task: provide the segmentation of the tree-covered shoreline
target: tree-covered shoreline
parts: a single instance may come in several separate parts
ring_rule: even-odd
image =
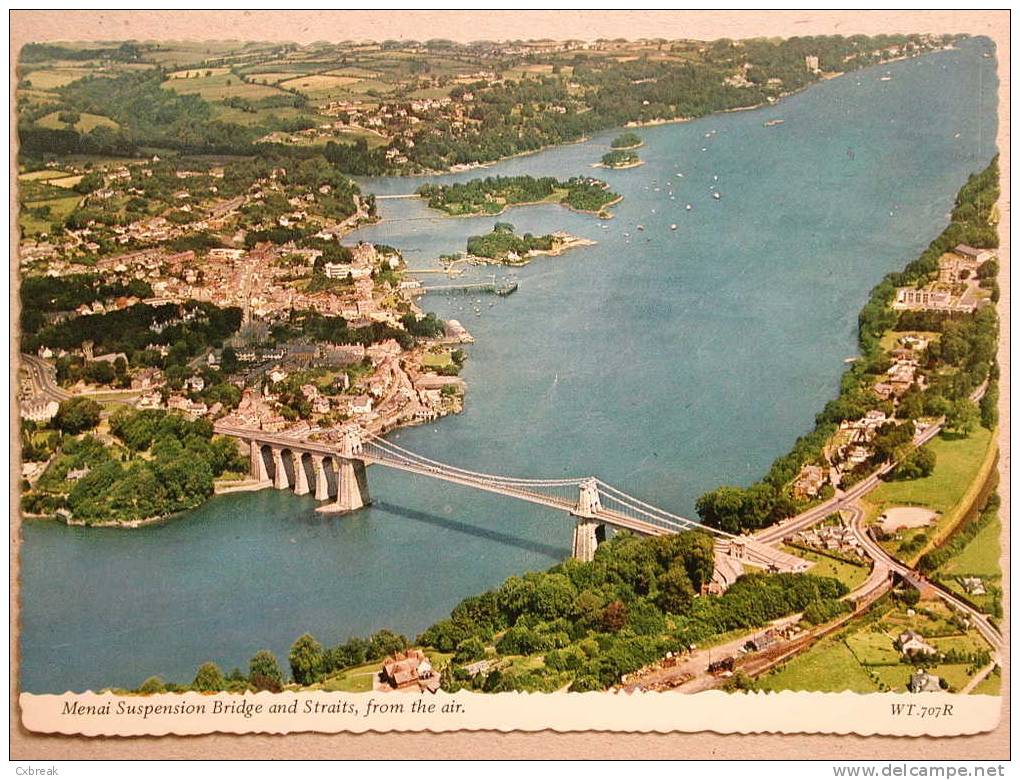
[[[429,41],[397,88],[383,98],[387,119],[383,146],[369,146],[365,137],[329,142],[327,152],[347,174],[360,175],[445,171],[457,166],[483,164],[565,143],[626,125],[694,119],[717,112],[767,105],[832,75],[895,59],[925,53],[949,45],[956,36],[870,35],[735,40],[721,39],[697,46],[690,41],[641,42],[635,56],[617,60],[612,46],[600,51],[565,50],[544,55],[509,53],[494,59],[483,45]],[[272,136],[315,132],[324,118],[312,93],[259,78],[281,58],[302,54],[284,46],[246,55],[247,64],[233,64],[230,58],[200,57],[186,64],[196,69],[182,76],[160,56],[158,44],[130,42],[115,48],[95,49],[30,44],[22,50],[19,65],[21,93],[39,89],[32,78],[50,61],[79,61],[83,67],[104,57],[105,70],[47,90],[46,99],[19,106],[18,131],[22,151],[38,159],[53,154],[144,155],[154,148],[178,153],[250,155],[269,150],[301,157],[316,154],[316,143],[277,143]],[[425,110],[418,126],[409,125],[402,119],[415,112],[411,85],[430,70],[430,59],[447,57],[493,67],[499,75],[465,80],[443,90],[460,111],[432,116]],[[303,55],[344,67],[352,55],[342,45],[311,45]],[[533,78],[522,77],[514,68],[538,64],[549,68]],[[68,121],[81,115],[106,118],[95,127]],[[192,78],[208,83],[206,90],[187,87]],[[214,77],[212,66],[224,72]]]
[[[947,427],[963,431],[977,419],[989,430],[996,425],[998,319],[994,306],[981,306],[971,313],[916,310],[897,311],[891,307],[898,288],[919,285],[938,276],[940,257],[960,244],[992,248],[999,246],[993,210],[999,195],[999,172],[997,155],[983,171],[971,175],[957,195],[949,224],[921,255],[899,272],[891,272],[873,289],[859,316],[858,341],[861,357],[846,370],[840,381],[839,395],[817,413],[815,429],[797,439],[791,450],[774,461],[766,475],[749,487],[722,486],[700,496],[695,507],[704,523],[735,533],[765,527],[797,513],[807,505],[791,495],[791,484],[805,463],[823,462],[823,448],[843,422],[862,418],[872,408],[886,413],[892,421],[880,428],[871,456],[853,472],[856,479],[896,456],[908,455],[914,418],[947,416]],[[896,405],[877,397],[872,386],[892,363],[880,340],[887,331],[919,331],[939,333],[941,338],[929,344],[922,355],[922,367],[929,380],[925,389],[912,388]],[[997,264],[991,260],[992,272],[983,282],[991,292],[991,303],[998,301]],[[986,380],[989,385],[979,407],[970,400],[970,395]],[[892,478],[904,477],[901,469]]]
[[[466,689],[489,693],[509,691],[606,690],[627,675],[671,652],[680,653],[731,630],[759,628],[778,618],[802,612],[807,624],[827,622],[846,610],[840,600],[849,589],[837,579],[806,574],[745,574],[720,596],[700,595],[713,575],[714,555],[712,538],[703,532],[688,531],[673,536],[643,538],[622,532],[599,547],[591,563],[569,559],[544,571],[511,576],[499,587],[462,600],[448,616],[428,628],[413,642],[443,661],[440,671],[444,691]],[[373,673],[364,666],[413,644],[403,636],[383,629],[367,639],[355,637],[328,647],[307,633],[296,639],[288,656],[291,672],[289,684],[272,653],[263,649],[252,658],[247,675],[238,670],[226,676],[211,661],[200,666],[193,684],[173,684],[151,677],[135,691],[139,693],[187,690],[281,690],[285,685],[321,687],[353,667]]]
[[[620,201],[623,197],[610,190],[608,184],[598,179],[577,177],[564,181],[551,177],[536,177],[523,175],[508,177],[500,176],[475,179],[462,183],[421,185],[415,193],[428,201],[429,207],[454,216],[483,214],[495,216],[514,206],[554,202],[577,211],[602,215],[608,207]]]

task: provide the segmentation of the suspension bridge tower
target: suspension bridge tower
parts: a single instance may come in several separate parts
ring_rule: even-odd
[[[342,431],[338,455],[334,459],[337,471],[337,498],[335,502],[321,507],[316,511],[325,512],[345,513],[355,511],[371,503],[368,486],[364,457],[364,443],[362,430],[357,425],[348,425]]]
[[[604,525],[598,522],[599,513],[602,509],[598,485],[597,481],[592,477],[581,482],[579,486],[579,496],[577,504],[571,513],[577,518],[573,532],[572,555],[575,559],[587,562],[593,560],[600,538],[604,539],[605,530]]]

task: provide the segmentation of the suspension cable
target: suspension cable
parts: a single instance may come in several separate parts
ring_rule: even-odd
[[[512,477],[472,471],[431,459],[371,434],[369,443],[378,447],[391,456],[418,462],[434,468],[438,468],[459,473],[477,479],[483,479],[506,484],[517,484],[552,487],[563,486],[576,486],[585,478],[537,479]]]
[[[648,515],[658,515],[660,520],[680,523],[687,527],[697,527],[718,535],[722,535],[732,538],[737,538],[732,534],[703,524],[699,522],[678,516],[642,501],[598,479],[597,480],[599,487],[608,493],[618,495],[609,497],[622,503],[632,502],[643,509],[639,509],[631,504],[631,508]]]

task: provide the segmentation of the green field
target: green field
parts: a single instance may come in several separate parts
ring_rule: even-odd
[[[812,561],[815,565],[810,569],[810,573],[817,576],[833,577],[845,583],[851,591],[866,581],[870,573],[870,567],[862,565],[858,565],[837,559],[817,552],[807,551],[802,548],[783,545],[783,550],[806,560]]]
[[[905,555],[908,563],[914,563],[933,541],[944,537],[946,530],[955,526],[963,513],[969,508],[972,498],[981,487],[978,478],[983,469],[991,469],[990,445],[994,445],[992,432],[979,426],[967,437],[937,437],[927,445],[936,455],[935,469],[930,476],[913,480],[885,482],[867,496],[864,502],[869,508],[869,520],[873,520],[888,507],[908,505],[927,507],[939,513],[936,523],[923,531],[928,541],[924,546]],[[900,544],[894,541],[883,543],[893,554],[898,554]],[[903,534],[908,539],[921,532],[919,528]]]
[[[181,94],[197,94],[207,101],[217,101],[232,97],[236,97],[253,100],[284,94],[273,87],[243,82],[235,75],[229,72],[218,73],[208,76],[203,75],[197,78],[185,78],[169,79],[163,83],[163,87]]]
[[[73,126],[75,130],[81,133],[86,133],[97,127],[102,126],[113,128],[119,127],[117,123],[105,116],[87,113],[81,113],[79,119]],[[59,119],[59,112],[54,112],[44,116],[38,120],[37,124],[42,127],[50,129],[64,129],[68,126]]]
[[[900,660],[900,655],[893,645],[892,637],[882,633],[867,631],[863,631],[848,636],[845,641],[850,650],[862,665],[877,665],[898,664]]]
[[[827,692],[838,692],[849,691],[861,693],[877,692],[878,687],[848,647],[840,639],[824,639],[809,651],[791,660],[781,668],[759,679],[759,686],[764,690],[776,691],[789,690],[805,690]]]
[[[974,695],[1000,695],[1001,691],[1001,673],[997,668],[982,680],[970,693]]]
[[[977,474],[991,440],[991,431],[979,426],[971,435],[965,438],[949,438],[937,437],[928,445],[936,455],[935,471],[930,476],[914,480],[886,482],[868,495],[868,502],[883,509],[888,506],[905,505],[924,506],[945,514],[959,501]]]
[[[32,202],[25,204],[28,208],[36,208],[46,206],[50,207],[50,217],[45,219],[37,217],[28,213],[23,209],[19,212],[19,223],[24,236],[28,237],[50,232],[52,223],[61,223],[77,206],[80,201],[80,196],[75,195],[66,197]]]
[[[971,575],[992,578],[1000,577],[1001,548],[1000,544],[1002,527],[1000,518],[996,518],[986,524],[961,552],[942,567],[938,573],[942,576],[964,576]]]
[[[307,115],[303,110],[292,107],[279,107],[259,110],[252,112],[217,103],[212,105],[214,118],[219,121],[246,126],[257,125],[264,125],[273,117],[279,120],[290,120]]]

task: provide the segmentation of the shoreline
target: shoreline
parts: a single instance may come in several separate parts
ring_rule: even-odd
[[[686,123],[708,118],[715,115],[743,111],[752,111],[777,105],[785,99],[801,93],[821,83],[876,67],[953,50],[955,47],[950,43],[920,54],[902,55],[882,60],[851,71],[821,73],[818,81],[807,84],[800,89],[780,94],[775,101],[715,110],[700,116],[688,117],[660,118],[649,120],[631,120],[621,125],[615,126],[615,130],[651,127],[670,124]],[[569,141],[565,141],[518,153],[487,162],[456,165],[444,170],[427,169],[417,173],[400,172],[386,175],[395,177],[428,176],[443,176],[481,168],[488,168],[505,161],[534,154],[551,149],[586,142],[591,138],[587,136]],[[600,134],[612,132],[614,128],[610,127],[596,132]],[[616,149],[621,151],[640,147],[626,147]]]
[[[535,257],[545,256],[552,257],[558,257],[573,249],[597,245],[597,241],[583,237],[557,233],[553,234],[560,239],[562,243],[547,250],[541,249],[531,250],[517,262],[509,262],[504,259],[498,259],[466,254],[463,259],[470,264],[478,266],[492,265],[497,266],[522,267],[530,264]]]
[[[508,204],[504,204],[499,212],[487,212],[481,211],[477,212],[453,214],[441,208],[432,207],[426,203],[427,208],[433,211],[440,212],[443,216],[455,219],[485,217],[498,217],[517,207],[523,207],[549,205],[555,205],[580,214],[589,214],[593,216],[600,216],[604,210],[618,204],[624,199],[624,195],[620,195],[600,208],[599,212],[588,209],[578,209],[570,205],[565,201],[558,201],[546,199]]]
[[[625,170],[635,168],[645,164],[645,161],[640,159],[635,161],[619,165],[607,165],[601,162],[592,164],[590,167],[595,168],[601,168],[609,170]]]

